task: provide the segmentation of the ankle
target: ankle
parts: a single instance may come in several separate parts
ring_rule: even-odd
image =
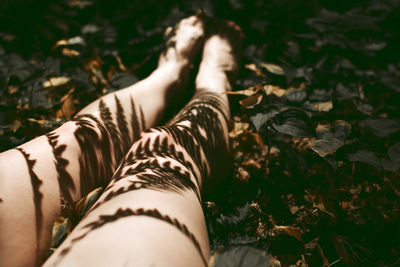
[[[196,88],[200,88],[207,89],[214,91],[218,91],[223,92],[232,90],[231,89],[231,85],[228,78],[227,74],[223,71],[217,68],[210,67],[208,66],[204,66],[204,67],[200,69],[195,81],[196,87]]]

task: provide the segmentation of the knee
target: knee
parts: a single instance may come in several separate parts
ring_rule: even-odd
[[[161,162],[167,161],[170,162],[179,162],[180,164],[185,163],[184,165],[192,166],[192,160],[189,156],[187,150],[181,140],[174,135],[174,129],[170,127],[157,127],[155,128],[151,128],[141,133],[139,140],[134,143],[132,147],[130,152],[127,157],[126,160],[133,162],[133,161],[154,160]]]
[[[168,127],[158,127],[154,128],[151,128],[141,133],[138,141],[134,143],[133,148],[134,150],[141,149],[141,148],[149,152],[149,150],[163,152],[161,151],[167,152],[168,148],[172,146],[176,147],[178,145],[175,138],[173,138],[173,135]]]

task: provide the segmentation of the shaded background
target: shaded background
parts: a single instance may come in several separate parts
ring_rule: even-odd
[[[56,1],[8,1],[0,0],[0,151],[12,148],[63,123],[81,108],[103,94],[119,89],[145,77],[156,67],[157,57],[163,46],[164,29],[200,9],[210,15],[233,20],[242,27],[246,37],[242,71],[235,88],[239,93],[230,97],[233,114],[230,133],[235,167],[220,188],[204,202],[213,252],[235,246],[252,246],[272,255],[271,264],[310,266],[397,266],[400,262],[399,195],[400,125],[399,121],[400,65],[399,41],[400,1],[393,0],[315,1],[283,0],[163,1],[82,1],[78,0]],[[63,239],[79,216],[60,233],[55,246]]]

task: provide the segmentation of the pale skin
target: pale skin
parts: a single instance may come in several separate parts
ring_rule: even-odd
[[[217,146],[228,148],[228,131],[225,117],[229,116],[228,102],[225,91],[230,90],[238,64],[238,52],[243,38],[239,27],[231,22],[214,22],[214,31],[206,36],[204,19],[194,16],[181,20],[172,39],[174,45],[161,55],[158,68],[147,78],[129,87],[105,96],[89,105],[79,112],[74,120],[66,123],[48,135],[39,137],[19,147],[0,154],[0,261],[3,266],[32,266],[41,264],[43,256],[47,251],[53,223],[61,213],[60,202],[61,196],[73,203],[98,186],[108,186],[98,201],[54,254],[45,262],[45,266],[204,266],[209,257],[209,244],[200,198],[202,186],[215,170],[208,157],[221,151],[213,151]],[[202,50],[202,58],[195,84],[198,94],[217,96],[218,107],[209,107],[203,112],[220,125],[215,147],[206,148],[202,141],[210,139],[207,127],[197,125],[193,121],[176,118],[165,128],[141,132],[159,123],[171,99],[175,98],[186,88],[191,60]],[[142,183],[158,170],[178,175],[178,177],[166,176],[165,181],[158,176],[149,183]],[[195,145],[199,153],[180,143],[169,133],[170,129],[176,129],[179,138]],[[196,121],[197,110],[189,108],[202,97],[195,95],[191,103],[180,113],[193,115]],[[172,156],[168,153],[159,151],[158,140],[163,140],[179,157]],[[185,127],[198,129],[191,133],[181,132]],[[139,158],[142,147],[146,150],[146,157]],[[181,181],[181,187],[166,181]],[[123,191],[123,193],[110,197],[113,193]],[[143,171],[135,171],[143,165]],[[121,168],[117,169],[122,159]],[[123,126],[124,121],[129,127]]]

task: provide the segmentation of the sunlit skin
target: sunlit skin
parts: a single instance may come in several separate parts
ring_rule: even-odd
[[[76,201],[98,186],[108,186],[98,201],[67,239],[44,265],[48,266],[106,266],[130,264],[137,266],[204,266],[209,257],[209,245],[201,203],[202,186],[221,170],[212,164],[212,157],[217,153],[228,154],[227,118],[229,114],[228,102],[225,91],[230,89],[237,71],[240,46],[243,38],[240,30],[233,22],[211,21],[213,31],[206,37],[204,17],[192,16],[181,21],[176,28],[169,47],[160,57],[158,68],[147,78],[129,87],[103,97],[84,108],[71,120],[49,134],[37,138],[19,147],[0,154],[0,261],[2,266],[30,266],[39,265],[47,251],[53,222],[62,213],[60,198],[63,204]],[[193,98],[177,116],[163,128],[154,128],[160,121],[171,99],[178,96],[186,88],[193,58],[200,52],[203,47],[202,59],[195,83],[196,92]],[[177,256],[176,251],[185,251]],[[117,168],[122,159],[122,167]]]

